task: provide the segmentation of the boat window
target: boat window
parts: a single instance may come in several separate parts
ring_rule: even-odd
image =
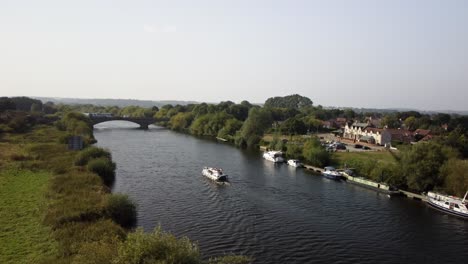
[[[457,204],[455,204],[455,208],[459,208],[459,205]]]
[[[447,205],[449,205],[449,203],[447,202],[444,203]]]

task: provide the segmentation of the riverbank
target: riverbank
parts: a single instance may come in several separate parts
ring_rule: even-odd
[[[415,193],[405,190],[398,189],[394,191],[387,183],[381,183],[370,180],[363,177],[354,177],[343,172],[342,173],[344,179],[354,184],[362,186],[362,187],[394,196],[401,196],[425,202],[427,201],[427,197],[424,195]],[[340,164],[346,164],[346,162],[352,159],[355,160],[364,160],[370,157],[370,156],[375,157],[376,153],[348,153],[344,152],[338,154],[342,154],[336,159],[340,160]],[[394,161],[391,154],[383,152],[378,152],[377,157],[380,157],[379,162],[388,163],[393,163]],[[304,168],[306,169],[320,174],[324,172],[324,169],[319,167],[313,166],[308,164],[304,164]],[[258,148],[262,151],[267,151],[268,148],[265,146],[261,146]],[[346,156],[350,155],[351,158]]]
[[[2,213],[0,217],[1,229],[1,246],[0,263],[9,263],[71,262],[76,257],[83,246],[88,242],[99,241],[104,234],[114,237],[123,237],[124,230],[112,222],[105,212],[107,201],[111,196],[98,175],[90,173],[85,169],[73,166],[74,159],[79,152],[68,151],[65,144],[60,143],[62,137],[66,136],[66,132],[49,125],[39,125],[33,127],[30,131],[23,133],[3,134],[0,146],[0,180],[1,184],[0,193],[3,202],[1,209]]]
[[[265,161],[258,150],[243,150],[224,143],[172,132],[166,129],[151,129],[147,131],[119,128],[119,124],[109,124],[95,131],[99,146],[112,150],[113,157],[119,165],[114,190],[128,194],[139,203],[139,225],[149,231],[158,221],[163,228],[178,236],[185,235],[198,242],[202,254],[217,255],[227,252],[251,255],[256,259],[254,263],[299,263],[330,262],[355,263],[362,259],[372,262],[397,263],[408,261],[415,262],[429,253],[420,245],[430,241],[437,243],[438,247],[430,253],[438,256],[437,261],[447,259],[446,252],[461,253],[466,233],[465,223],[435,211],[419,202],[403,198],[393,198],[344,181],[336,182],[312,175],[310,171]],[[214,184],[201,175],[201,169],[207,165],[221,168],[232,177],[228,186]],[[459,255],[447,257],[455,263],[464,258]],[[438,226],[438,232],[427,232],[427,226]],[[130,145],[121,143],[130,138]],[[404,252],[399,255],[393,252]]]
[[[111,194],[110,189],[114,176],[115,165],[112,161],[110,152],[94,147],[88,147],[81,151],[69,151],[65,143],[70,131],[79,128],[83,131],[88,125],[85,118],[77,114],[67,115],[58,126],[48,125],[37,125],[22,133],[1,133],[0,150],[0,197],[3,202],[0,206],[0,263],[128,263],[132,260],[137,259],[144,262],[150,259],[164,261],[171,259],[177,263],[205,263],[196,246],[186,238],[176,238],[171,234],[158,229],[151,233],[145,233],[141,230],[136,232],[130,231],[136,218],[135,204],[125,195]],[[239,263],[250,263],[250,258],[242,256],[230,256],[209,259],[210,263],[224,263],[230,259]],[[148,241],[145,244],[153,246],[142,248],[141,244],[135,243],[135,239]],[[91,126],[90,132],[89,137],[93,138]],[[133,248],[133,252],[128,252],[127,248]]]

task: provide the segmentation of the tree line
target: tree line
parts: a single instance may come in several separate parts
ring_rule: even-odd
[[[396,163],[383,163],[372,159],[367,162],[349,160],[347,165],[356,168],[359,174],[377,180],[382,180],[399,187],[419,191],[425,191],[436,188],[446,188],[449,193],[460,194],[455,188],[468,188],[465,173],[459,174],[454,173],[455,168],[463,167],[468,156],[468,116],[452,115],[440,113],[430,115],[412,111],[385,113],[358,113],[350,109],[326,109],[319,105],[315,107],[309,98],[298,95],[268,98],[263,106],[244,101],[237,103],[226,101],[216,104],[205,103],[182,105],[165,105],[159,108],[155,106],[150,108],[131,106],[120,108],[116,106],[74,105],[54,105],[50,103],[42,104],[42,114],[48,116],[72,112],[94,112],[137,117],[153,117],[159,120],[168,120],[159,123],[169,129],[198,136],[222,138],[240,147],[247,148],[255,148],[262,144],[274,149],[283,150],[290,157],[303,159],[310,164],[318,166],[333,164],[333,154],[327,152],[318,139],[312,133],[331,131],[323,127],[323,121],[335,118],[344,118],[348,121],[364,122],[370,117],[381,120],[381,127],[408,129],[430,129],[435,136],[430,143],[403,146],[399,153],[393,153]],[[25,98],[8,98],[2,97],[0,101],[2,112],[1,118],[5,118],[12,109],[29,109],[33,113],[41,107],[37,100]],[[85,120],[76,121],[76,118],[68,118],[66,129],[71,134],[89,134],[90,127]],[[0,123],[0,131],[19,130],[28,126],[30,115]],[[279,136],[288,136],[292,139],[294,135],[306,135],[307,138],[299,140],[279,140]],[[264,142],[263,137],[266,133],[276,135],[272,142]],[[44,111],[44,105],[49,105],[48,111]]]

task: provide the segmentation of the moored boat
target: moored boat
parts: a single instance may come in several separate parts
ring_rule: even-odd
[[[336,180],[341,180],[342,178],[342,176],[340,172],[336,171],[336,169],[335,168],[331,166],[328,166],[324,168],[324,172],[322,172],[322,176],[323,176],[329,179]]]
[[[202,171],[202,174],[207,177],[215,181],[220,181],[218,182],[227,181],[228,177],[228,175],[226,174],[224,174],[223,170],[219,168],[205,167],[204,167]]]
[[[353,173],[349,173],[349,170],[346,170],[341,173],[343,177],[347,180],[347,182],[361,186],[370,189],[386,194],[390,196],[397,196],[401,194],[399,190],[387,184],[379,182],[377,182],[361,177],[356,177],[351,174]]]
[[[283,153],[280,151],[268,151],[263,154],[263,158],[265,158],[265,159],[276,163],[280,163],[284,162]]]
[[[299,160],[295,159],[289,159],[287,162],[287,164],[293,167],[303,167],[303,165]]]
[[[468,192],[467,190],[463,199],[453,196],[445,195],[433,192],[427,192],[427,204],[434,208],[453,215],[466,219],[468,219],[468,203],[466,199]]]

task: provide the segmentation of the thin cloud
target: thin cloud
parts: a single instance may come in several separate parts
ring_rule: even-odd
[[[177,27],[174,25],[165,25],[161,26],[145,24],[144,23],[143,28],[144,32],[151,33],[172,33],[177,32]]]

